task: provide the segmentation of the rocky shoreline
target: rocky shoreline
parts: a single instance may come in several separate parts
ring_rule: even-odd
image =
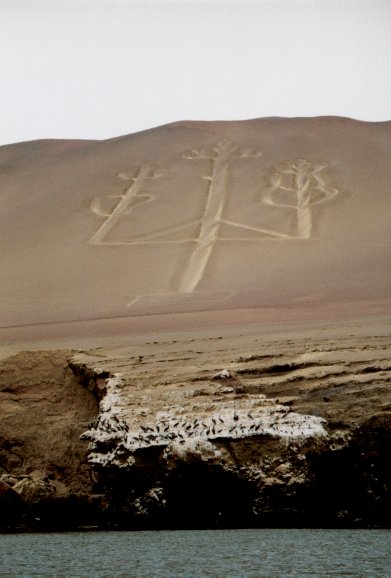
[[[377,334],[362,331],[352,335],[282,336],[272,339],[255,335],[239,338],[221,337],[146,341],[135,346],[101,347],[88,350],[23,351],[1,361],[0,404],[0,531],[55,531],[103,529],[225,528],[238,527],[390,527],[391,513],[389,458],[391,447],[390,397],[391,345],[387,331]]]

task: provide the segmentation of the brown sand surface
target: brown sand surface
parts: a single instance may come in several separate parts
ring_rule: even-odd
[[[38,141],[0,147],[0,249],[1,253],[0,334],[2,342],[150,332],[279,323],[345,319],[389,314],[390,306],[391,122],[369,123],[333,117],[293,119],[269,118],[238,122],[180,122],[140,133],[104,141]]]

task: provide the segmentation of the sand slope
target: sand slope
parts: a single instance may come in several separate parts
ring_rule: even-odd
[[[267,118],[240,122],[181,122],[106,141],[38,141],[0,147],[0,261],[1,265],[0,328],[3,337],[13,336],[11,328],[48,324],[49,328],[65,322],[64,333],[74,332],[78,322],[118,319],[120,323],[135,316],[158,314],[161,327],[163,314],[215,310],[237,310],[278,311],[277,318],[292,315],[292,308],[303,319],[337,307],[337,317],[346,312],[389,313],[391,281],[391,123],[365,123],[343,118],[323,117],[304,119]]]

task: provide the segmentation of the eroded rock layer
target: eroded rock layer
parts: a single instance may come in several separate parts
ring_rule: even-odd
[[[94,465],[110,498],[109,519],[125,526],[167,526],[275,524],[349,525],[388,524],[389,516],[388,490],[390,481],[386,465],[389,437],[391,345],[387,335],[328,339],[280,340],[269,343],[255,337],[246,352],[230,349],[224,339],[191,340],[187,343],[148,343],[143,356],[129,357],[128,351],[119,349],[107,356],[99,350],[73,356],[69,363],[81,380],[93,388],[106,376],[105,388],[99,388],[101,399],[99,417],[81,438],[89,440],[89,462]]]
[[[97,399],[77,383],[67,363],[68,351],[52,351],[25,351],[11,356],[1,362],[0,369],[0,528],[26,527],[39,526],[57,528],[74,527],[93,516],[94,487],[93,472],[88,462],[85,444],[80,439],[80,434],[96,416],[98,409]]]
[[[0,435],[2,527],[72,528],[85,525],[104,528],[271,526],[278,525],[347,526],[390,526],[389,469],[391,396],[390,392],[391,344],[384,322],[379,332],[365,333],[366,328],[338,331],[313,331],[296,335],[219,335],[149,341],[83,351],[33,352],[12,356],[2,362],[2,377]]]

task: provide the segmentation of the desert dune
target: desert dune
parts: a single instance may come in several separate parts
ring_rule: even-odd
[[[308,317],[353,311],[368,314],[389,312],[391,280],[390,251],[391,122],[367,123],[343,118],[325,117],[309,119],[270,118],[239,122],[179,122],[140,133],[103,141],[36,141],[0,147],[1,173],[0,222],[2,278],[0,308],[1,329],[5,338],[8,329],[36,326],[67,323],[67,335],[79,322],[132,319],[136,316],[173,314],[202,311],[226,311],[225,318],[238,310],[251,309],[270,318]]]

